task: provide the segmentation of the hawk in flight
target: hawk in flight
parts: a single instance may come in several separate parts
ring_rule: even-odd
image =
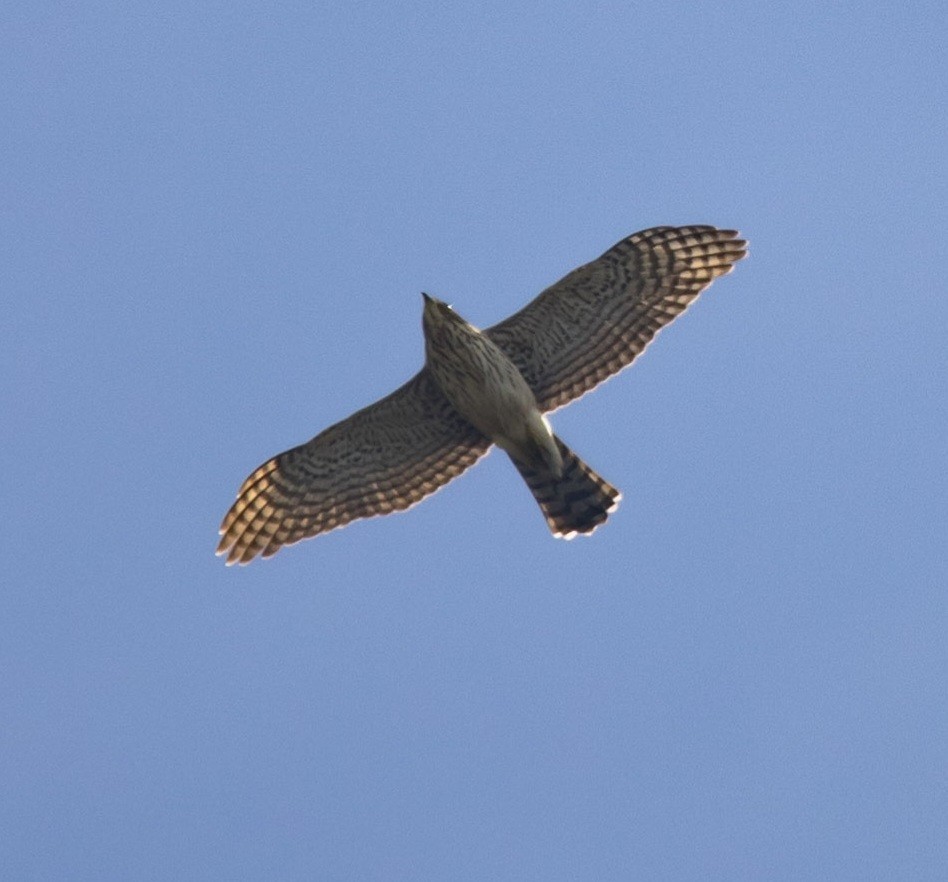
[[[597,259],[574,270],[514,315],[481,332],[444,303],[424,294],[423,326],[426,354],[425,366],[403,386],[308,441],[265,462],[246,479],[222,524],[217,552],[231,564],[271,556],[281,548],[361,518],[405,510],[471,467],[494,443],[507,452],[535,497],[553,534],[565,538],[593,532],[617,506],[621,493],[589,467],[553,433],[544,415],[578,398],[630,364],[660,330],[684,311],[715,278],[728,273],[747,253],[747,244],[736,231],[698,225],[651,228],[623,239]]]

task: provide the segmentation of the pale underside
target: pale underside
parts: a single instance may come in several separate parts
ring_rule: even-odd
[[[268,557],[284,546],[344,525],[355,519],[405,510],[464,472],[488,451],[491,442],[453,409],[425,368],[393,393],[322,432],[307,443],[272,458],[249,475],[222,524],[218,554],[227,554],[227,563],[246,563],[259,555]],[[512,316],[484,331],[516,365],[535,395],[541,412],[550,412],[578,398],[633,362],[662,328],[681,314],[714,279],[729,272],[746,253],[746,242],[734,231],[705,226],[655,227],[625,238],[597,259],[573,271]]]

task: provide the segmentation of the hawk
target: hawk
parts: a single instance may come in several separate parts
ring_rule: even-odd
[[[275,456],[250,474],[222,523],[217,551],[230,565],[270,556],[285,546],[348,524],[353,520],[407,509],[464,472],[496,444],[508,454],[534,495],[553,534],[563,538],[592,533],[618,505],[621,493],[574,454],[553,432],[545,415],[585,394],[631,363],[659,331],[682,313],[715,278],[727,274],[747,252],[747,244],[736,231],[697,225],[655,227],[626,237],[595,260],[572,271],[514,315],[481,332],[446,304],[424,294],[423,325],[426,363],[412,379],[391,394],[325,430],[306,443]]]

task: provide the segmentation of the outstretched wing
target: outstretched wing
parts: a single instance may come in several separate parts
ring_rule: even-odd
[[[734,230],[719,230],[712,226],[654,227],[623,239],[597,259],[574,270],[512,316],[485,332],[514,362],[534,392],[542,412],[554,410],[584,394],[631,363],[661,329],[681,314],[716,277],[729,273],[735,263],[746,255],[747,245]]]
[[[259,555],[270,556],[284,546],[347,524],[356,519],[405,509],[429,495],[471,466],[489,449],[490,441],[457,414],[437,387],[426,368],[421,370],[414,378],[391,394],[321,433],[307,443],[276,456],[257,468],[241,486],[237,500],[223,520],[217,554],[227,554],[227,564],[247,563]]]

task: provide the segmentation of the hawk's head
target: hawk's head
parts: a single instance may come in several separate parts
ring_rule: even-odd
[[[464,323],[463,319],[452,309],[450,305],[427,294],[421,293],[424,300],[423,324],[427,334],[449,323],[453,324]]]

